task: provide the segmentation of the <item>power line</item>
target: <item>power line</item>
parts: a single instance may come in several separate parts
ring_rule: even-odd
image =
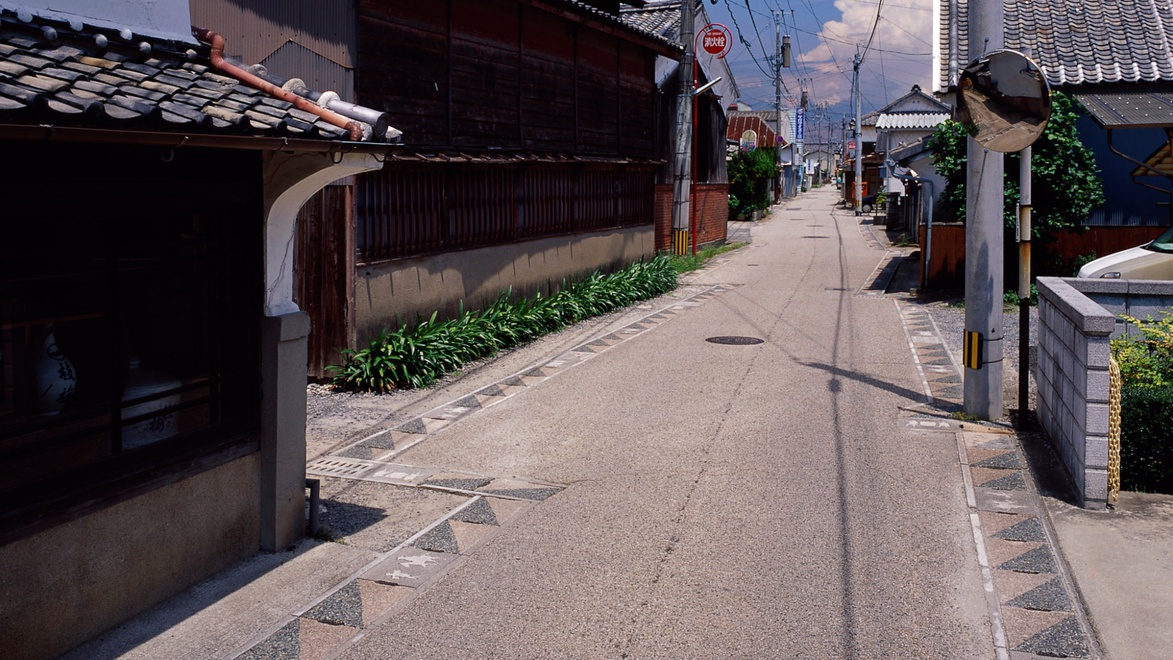
[[[860,56],[860,62],[867,58],[866,57],[876,34],[880,18],[884,0],[878,0],[876,11],[876,15],[867,44],[864,48]]]

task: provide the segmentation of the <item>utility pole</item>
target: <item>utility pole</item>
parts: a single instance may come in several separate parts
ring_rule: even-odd
[[[855,101],[855,136],[856,146],[854,164],[854,170],[855,216],[861,215],[862,196],[862,190],[863,130],[861,113],[862,103],[862,94],[860,76],[861,56],[857,49],[854,59],[853,70],[854,70],[853,83],[856,96]]]
[[[694,41],[695,5],[691,0],[685,0],[681,5],[680,42],[684,49],[684,55],[678,68],[678,79],[679,89],[676,112],[676,150],[673,169],[674,199],[672,212],[673,242],[674,254],[684,254],[688,241],[684,240],[690,231],[690,207],[692,144],[692,108]]]
[[[806,88],[802,87],[799,107],[796,111],[795,126],[795,163],[800,165],[796,166],[796,187],[795,194],[802,190],[805,181],[806,165],[804,144],[805,140],[805,122],[808,99]]]
[[[780,31],[780,10],[774,10],[775,32],[775,56],[774,60],[775,98],[776,132],[774,150],[776,163],[781,163],[783,146],[780,139],[782,135],[781,102],[781,88],[782,46]],[[775,178],[775,202],[779,202],[784,195],[784,175],[780,172]]]
[[[980,419],[995,420],[1003,415],[1003,367],[1004,335],[1002,301],[1004,287],[1003,264],[1003,154],[985,149],[970,136],[967,141],[965,299],[964,376],[964,411]],[[975,60],[986,53],[1003,48],[1003,16],[1002,3],[971,2],[968,11],[969,61]]]

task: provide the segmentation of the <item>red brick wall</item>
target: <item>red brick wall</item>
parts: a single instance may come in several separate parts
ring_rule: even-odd
[[[655,188],[654,215],[655,219],[655,252],[666,252],[672,250],[672,209],[673,187],[669,184],[658,184]]]
[[[727,237],[728,207],[728,184],[698,184],[696,188],[696,204],[698,231],[698,245],[723,244]]]
[[[728,184],[697,184],[695,204],[696,205],[698,229],[697,246],[723,243],[727,237],[728,203]],[[656,185],[655,202],[656,251],[670,251],[672,247],[672,230],[671,223],[673,190],[671,184]]]

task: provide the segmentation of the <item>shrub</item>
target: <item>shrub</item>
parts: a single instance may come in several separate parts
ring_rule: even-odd
[[[428,318],[393,332],[383,328],[364,349],[342,349],[343,364],[330,366],[334,385],[341,389],[382,393],[398,389],[427,387],[446,374],[455,371],[465,364],[532,340],[587,318],[603,314],[639,301],[652,298],[675,288],[677,275],[670,258],[662,256],[647,262],[640,262],[612,275],[603,275],[597,272],[578,282],[564,284],[558,293],[544,298],[541,294],[512,303],[510,290],[504,292],[483,311],[463,311],[454,319],[439,322],[435,312]]]
[[[770,183],[778,173],[776,153],[771,149],[758,149],[751,152],[739,152],[728,160],[728,172],[731,208],[731,212],[740,215],[769,208],[771,202],[769,192]],[[736,206],[732,205],[736,199]]]
[[[1120,368],[1123,382],[1121,421],[1121,476],[1123,489],[1173,493],[1173,316],[1166,311],[1158,321],[1149,316],[1144,321],[1125,315],[1121,317],[1139,330],[1140,336],[1112,339],[1112,352]]]
[[[1166,385],[1161,387],[1127,386],[1123,389],[1121,423],[1121,472],[1122,488],[1148,492],[1173,493],[1173,386]]]
[[[1140,336],[1122,337],[1112,340],[1112,352],[1121,370],[1121,375],[1126,386],[1145,387],[1162,387],[1173,383],[1173,314],[1164,311],[1161,319],[1155,320],[1150,316],[1143,321],[1127,315],[1121,315],[1122,319],[1130,323],[1140,332]]]

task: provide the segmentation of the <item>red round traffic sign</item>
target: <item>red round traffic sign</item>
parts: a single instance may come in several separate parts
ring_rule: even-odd
[[[719,58],[724,57],[729,51],[731,44],[731,34],[725,26],[718,24],[710,24],[703,29],[699,35],[702,47],[704,51]]]

